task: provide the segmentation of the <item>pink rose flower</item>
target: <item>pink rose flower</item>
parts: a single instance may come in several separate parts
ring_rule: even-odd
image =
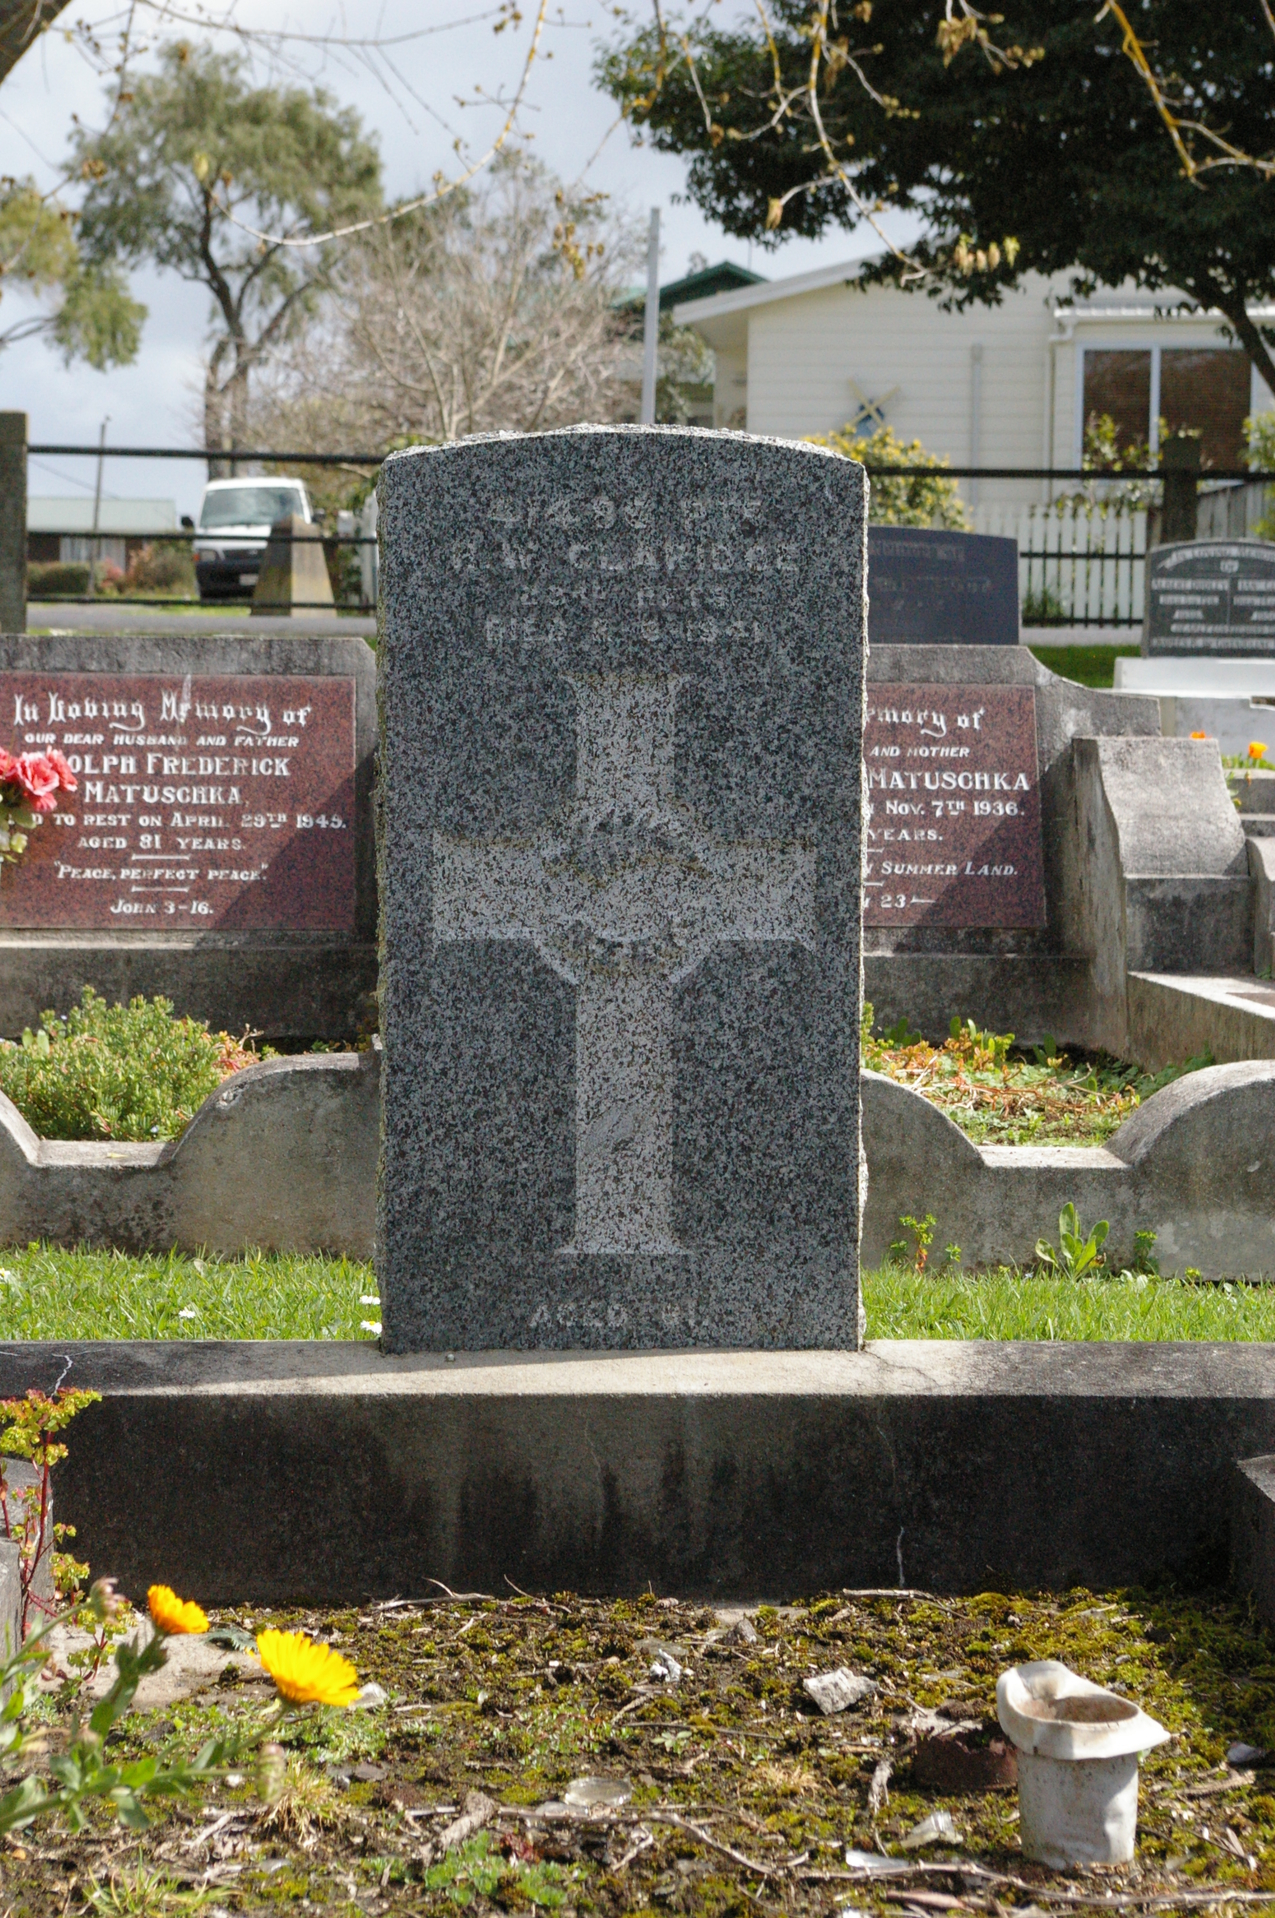
[[[16,760],[15,779],[35,813],[49,813],[56,809],[56,796],[60,783],[58,771],[44,754],[23,754]]]
[[[77,790],[78,783],[67,760],[57,748],[50,748],[44,755],[58,774],[60,789],[67,792],[73,792]]]

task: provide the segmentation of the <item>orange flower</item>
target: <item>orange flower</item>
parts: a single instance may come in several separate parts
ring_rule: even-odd
[[[1264,757],[1267,750],[1266,742],[1251,741],[1248,747],[1248,754],[1251,759],[1258,760]]]
[[[199,1634],[207,1632],[210,1623],[203,1610],[195,1603],[181,1600],[171,1588],[161,1585],[153,1585],[148,1589],[147,1602],[151,1618],[158,1630],[170,1635]]]
[[[345,1707],[353,1703],[360,1689],[357,1670],[349,1661],[326,1645],[317,1643],[303,1633],[266,1630],[257,1635],[257,1648],[263,1664],[283,1698],[293,1704],[313,1703]]]
[[[1190,735],[1191,739],[1203,740],[1208,738],[1207,733],[1203,731],[1193,731]]]

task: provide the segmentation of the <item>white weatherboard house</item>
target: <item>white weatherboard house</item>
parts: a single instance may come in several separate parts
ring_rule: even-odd
[[[1275,399],[1223,332],[1220,317],[1159,314],[1155,297],[1132,289],[1101,290],[1091,301],[1073,301],[1064,280],[1031,275],[999,305],[948,313],[925,293],[856,285],[857,262],[850,262],[774,281],[761,281],[676,304],[674,319],[695,328],[716,353],[714,424],[788,438],[824,433],[850,423],[866,433],[882,422],[958,466],[1079,467],[1085,419],[1092,414],[1112,414],[1125,441],[1137,437],[1157,444],[1159,423],[1201,429],[1204,462],[1225,470],[1242,464],[1244,417],[1275,406]],[[1047,497],[1043,485],[986,480],[962,485],[968,500],[1027,503]]]

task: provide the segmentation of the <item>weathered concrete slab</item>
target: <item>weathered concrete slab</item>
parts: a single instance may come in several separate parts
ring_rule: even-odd
[[[870,1169],[862,1255],[868,1267],[881,1262],[898,1236],[900,1215],[935,1214],[935,1244],[958,1243],[966,1265],[1002,1262],[1030,1265],[1038,1237],[1056,1240],[1058,1212],[1072,1201],[1085,1222],[1109,1220],[1108,1259],[1117,1267],[1134,1262],[1136,1231],[1155,1231],[1157,1258],[1166,1274],[1194,1269],[1207,1277],[1275,1278],[1275,1210],[1271,1198],[1275,1151],[1275,1062],[1257,1061],[1205,1069],[1173,1082],[1139,1107],[1103,1148],[978,1146],[939,1110],[909,1089],[878,1075],[864,1075],[864,1141]]]
[[[1185,1581],[1225,1575],[1232,1461],[1275,1450],[1275,1352],[1258,1344],[873,1343],[861,1353],[724,1352],[382,1355],[371,1345],[187,1343],[143,1345],[37,1345],[0,1354],[0,1392],[50,1385],[71,1353],[76,1381],[106,1395],[78,1419],[58,1491],[94,1574],[115,1574],[134,1597],[160,1578],[207,1604],[421,1595],[436,1578],[457,1589],[602,1592],[671,1591],[714,1598],[903,1583],[947,1592],[1143,1582],[1168,1572]]]
[[[1078,863],[1075,943],[1092,954],[1090,990],[1094,998],[1094,1040],[1116,1055],[1151,1064],[1145,1048],[1149,1035],[1133,1032],[1126,985],[1130,972],[1189,974],[1247,969],[1253,953],[1252,892],[1245,839],[1226,782],[1215,741],[1173,738],[1078,738],[1072,750],[1078,845],[1087,850]],[[1179,1033],[1167,1025],[1159,1043],[1159,1062],[1184,1059]]]
[[[1161,973],[1149,970],[1130,972],[1127,981],[1128,1037],[1130,1052],[1152,1072],[1209,1050],[1217,1061],[1275,1060],[1275,988],[1270,980],[1246,973]]]
[[[335,615],[335,603],[319,527],[296,514],[285,516],[272,526],[252,598],[253,616],[286,615],[303,620],[328,611]]]
[[[1252,835],[1251,814],[1245,824],[1248,840],[1248,855],[1250,875],[1253,883],[1253,969],[1257,979],[1269,981],[1275,968],[1275,814],[1261,820],[1264,829],[1260,836]],[[1270,1005],[1275,1014],[1275,994]],[[1275,1029],[1271,1044],[1275,1048]]]

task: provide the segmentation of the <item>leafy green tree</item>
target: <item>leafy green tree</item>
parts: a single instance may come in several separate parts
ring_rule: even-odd
[[[903,0],[866,0],[835,15],[827,0],[774,0],[763,25],[717,28],[704,16],[685,28],[668,19],[638,28],[600,58],[599,75],[636,128],[659,149],[688,155],[690,196],[729,232],[772,245],[793,233],[811,237],[885,207],[919,212],[925,228],[909,262],[888,253],[863,276],[922,287],[957,306],[996,302],[1028,272],[1069,275],[1076,294],[1130,282],[1220,312],[1266,382],[1275,387],[1275,328],[1260,313],[1275,300],[1275,185],[1260,166],[1224,165],[1190,174],[1168,136],[1156,95],[1127,51],[1117,10],[1084,0],[1002,0],[1004,14],[975,16],[971,8]],[[1126,10],[1172,86],[1178,115],[1204,112],[1241,154],[1265,152],[1275,114],[1275,62],[1263,1],[1140,0]]]
[[[211,296],[211,342],[203,388],[206,444],[231,449],[244,443],[250,375],[270,353],[286,342],[312,309],[341,244],[332,232],[374,215],[381,206],[380,156],[353,109],[339,109],[326,91],[251,86],[243,56],[180,42],[161,49],[158,70],[139,79],[104,134],[77,134],[73,150],[86,186],[77,232],[85,259],[98,269],[147,261],[207,287]]]
[[[146,308],[130,298],[119,270],[110,265],[86,267],[77,245],[73,217],[46,196],[28,179],[0,181],[0,298],[6,285],[32,297],[36,306],[0,329],[0,347],[40,334],[51,337],[68,363],[79,356],[100,370],[114,364],[127,364],[136,357]]]

